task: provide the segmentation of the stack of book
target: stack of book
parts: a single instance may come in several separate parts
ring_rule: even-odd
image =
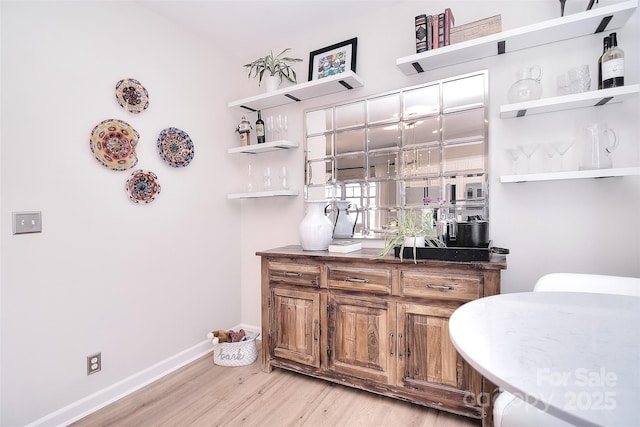
[[[328,250],[330,252],[346,253],[356,251],[362,249],[361,242],[354,240],[335,240],[329,245]]]
[[[451,29],[454,24],[454,17],[450,8],[446,8],[444,12],[432,15],[423,14],[415,16],[416,50],[417,54],[423,52],[441,47],[450,45],[451,41],[450,39]]]
[[[501,32],[502,31],[501,20],[501,15],[496,15],[454,27],[454,19],[451,9],[447,8],[443,13],[432,15],[423,14],[415,16],[416,53],[419,53],[445,46]]]

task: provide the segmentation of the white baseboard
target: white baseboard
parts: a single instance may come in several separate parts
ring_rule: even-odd
[[[124,397],[174,371],[213,351],[211,341],[207,339],[181,352],[112,385],[77,401],[52,413],[30,423],[25,427],[66,426]]]
[[[207,339],[181,352],[112,385],[51,413],[30,423],[25,427],[33,427],[56,426],[61,427],[66,426],[128,395],[213,351],[211,341]],[[237,330],[242,329],[254,332],[260,332],[260,327],[244,324],[240,324],[229,329]]]

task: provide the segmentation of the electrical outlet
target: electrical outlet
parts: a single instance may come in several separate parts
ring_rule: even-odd
[[[90,375],[99,372],[101,369],[101,352],[99,352],[92,355],[87,356],[87,375]]]
[[[41,212],[13,212],[13,234],[36,233],[42,232],[42,227]]]

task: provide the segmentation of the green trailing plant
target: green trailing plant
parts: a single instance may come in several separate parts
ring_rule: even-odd
[[[267,75],[279,77],[281,84],[283,79],[285,79],[293,83],[296,83],[297,79],[296,73],[291,64],[293,63],[302,61],[303,59],[287,57],[283,57],[284,54],[292,48],[287,48],[274,57],[272,50],[266,57],[259,58],[248,64],[243,65],[248,69],[248,78],[257,77],[260,85],[266,71]]]
[[[384,247],[378,256],[383,257],[385,256],[396,247],[400,247],[399,257],[402,262],[405,245],[406,238],[423,237],[427,247],[446,247],[446,244],[439,238],[434,224],[433,211],[428,209],[425,213],[419,213],[414,210],[406,212],[402,220],[399,220],[397,228],[387,234]],[[413,243],[413,254],[414,262],[417,263],[417,250],[416,241],[414,238]]]

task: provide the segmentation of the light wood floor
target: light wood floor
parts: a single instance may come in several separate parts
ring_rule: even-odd
[[[212,356],[208,355],[124,398],[76,422],[71,426],[127,426],[179,427],[194,426],[198,427],[223,426],[347,426],[351,427],[396,426],[476,427],[480,425],[479,421],[391,399],[280,369],[275,369],[269,374],[261,372],[260,358],[252,365],[241,367],[221,367],[213,363]]]

